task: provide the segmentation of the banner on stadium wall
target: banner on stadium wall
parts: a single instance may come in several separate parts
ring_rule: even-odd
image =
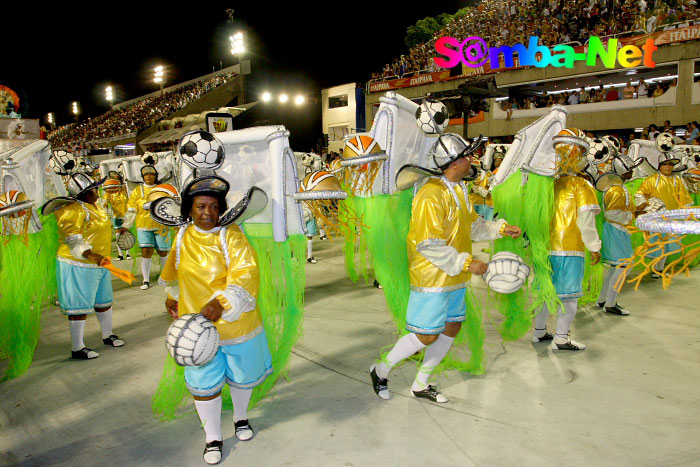
[[[700,24],[687,27],[621,38],[618,38],[618,48],[626,46],[633,46],[640,47],[645,44],[648,39],[653,39],[655,46],[665,45],[692,40],[700,40]],[[402,88],[412,87],[435,82],[444,81],[450,78],[450,69],[437,72],[405,78],[371,83],[368,92],[382,92]],[[504,57],[499,57],[499,68],[493,70],[487,62],[477,68],[472,68],[462,65],[462,74],[458,78],[482,75],[507,70],[512,70],[526,68],[519,66],[518,56],[514,56],[514,66],[505,68]],[[573,47],[576,53],[587,53],[589,44]],[[601,42],[606,45],[609,38],[602,38]]]
[[[0,139],[21,140],[39,139],[39,131],[40,127],[38,119],[3,118],[0,118]]]

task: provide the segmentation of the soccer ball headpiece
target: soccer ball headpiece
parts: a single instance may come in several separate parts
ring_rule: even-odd
[[[565,128],[558,133],[552,140],[556,155],[557,165],[559,173],[579,173],[584,170],[588,162],[586,157],[590,149],[590,147],[583,132],[576,128]]]
[[[445,105],[439,101],[433,98],[426,98],[416,110],[415,116],[417,125],[425,134],[442,134],[447,127],[449,122],[449,114]]]
[[[194,169],[209,169],[214,170],[219,168],[223,164],[225,154],[223,144],[213,134],[203,130],[195,130],[184,135],[179,144],[179,153],[183,162]]]

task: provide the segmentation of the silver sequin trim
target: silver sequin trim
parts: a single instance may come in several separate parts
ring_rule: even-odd
[[[187,388],[191,394],[196,395],[194,396],[204,397],[216,394],[221,390],[226,383],[225,379],[218,384],[214,387],[206,390],[201,390],[194,388],[188,384],[186,384]]]
[[[620,224],[606,220],[605,222],[607,223],[614,228],[629,235],[629,231],[627,230],[625,226],[623,226]]]
[[[219,236],[221,249],[225,259],[225,262],[227,269],[230,265],[230,257],[227,243],[226,238],[227,226],[220,229]]]
[[[247,291],[242,287],[232,284],[227,286],[225,290],[233,293],[238,298],[246,303],[254,310],[256,306],[256,299]]]
[[[458,210],[461,210],[461,203],[452,185],[447,179],[444,175],[440,177],[439,178],[444,184],[450,193],[457,206]],[[465,198],[466,196],[466,191],[465,193]]]
[[[427,329],[414,326],[410,325],[411,324],[406,324],[405,328],[410,331],[419,334],[439,334],[446,329],[444,325],[438,328],[432,329]]]
[[[445,246],[446,244],[446,240],[442,239],[427,239],[417,244],[416,247],[417,249],[426,246]]]
[[[579,293],[563,294],[557,294],[557,295],[560,299],[575,298],[579,298],[583,296],[583,293],[581,292],[577,292]]]
[[[326,190],[324,191],[308,191],[304,192],[294,193],[293,198],[298,201],[303,200],[329,200],[340,199],[342,200],[347,199],[347,193],[341,190]]]
[[[80,234],[73,234],[71,235],[70,235],[65,238],[65,242],[68,244],[72,243],[76,243],[81,240],[83,240],[83,236]]]
[[[596,204],[593,204],[589,205],[585,205],[578,208],[578,211],[596,211],[600,212],[600,206]]]
[[[226,377],[226,381],[229,385],[229,386],[241,389],[247,389],[252,388],[260,384],[270,375],[275,371],[271,368],[265,370],[265,372],[259,379],[254,382],[246,384],[239,384],[233,381]]]
[[[461,284],[457,284],[452,286],[440,287],[422,287],[410,285],[410,290],[414,292],[427,293],[437,293],[448,292],[461,289],[467,287],[467,283],[463,283]]]
[[[86,268],[96,269],[101,267],[96,264],[92,263],[84,263],[58,256],[57,259],[58,261],[75,266]]]
[[[466,320],[466,316],[462,315],[464,316],[452,317],[448,317],[446,320],[446,322],[462,322]]]
[[[176,255],[175,268],[177,270],[179,266],[180,260],[180,252],[184,235],[186,231],[190,224],[186,224],[186,225],[180,228],[177,235],[175,245],[175,251]]]
[[[220,340],[220,346],[229,345],[236,345],[247,341],[261,334],[264,329],[262,325],[257,328],[248,334],[236,338],[225,340]]]
[[[159,277],[158,281],[158,285],[162,286],[163,287],[173,287],[178,285],[178,280],[167,280],[167,281]]]
[[[549,255],[552,256],[570,256],[585,257],[585,253],[580,251],[549,251]]]

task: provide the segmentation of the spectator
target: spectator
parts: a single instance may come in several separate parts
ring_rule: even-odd
[[[567,104],[570,105],[575,105],[579,103],[579,95],[577,91],[573,91],[569,97],[568,100]]]
[[[662,83],[657,83],[657,84],[653,92],[652,97],[658,97],[664,94],[665,91],[664,90],[661,84]]]
[[[579,103],[588,103],[590,99],[590,96],[588,90],[587,92],[583,86],[580,90],[579,101]]]
[[[607,101],[614,101],[618,100],[619,96],[618,92],[614,86],[612,86],[607,93],[605,97],[606,102]]]
[[[635,87],[632,86],[631,81],[632,80],[628,80],[627,84],[623,90],[623,98],[626,99],[633,99],[635,90]]]
[[[697,121],[694,121],[689,124],[690,130],[691,130],[690,135],[686,140],[686,144],[694,144],[693,141],[697,138],[699,134],[698,123]]]
[[[648,93],[649,89],[648,85],[645,82],[643,78],[640,78],[639,84],[638,85],[636,89],[638,97],[638,98],[647,97],[648,97]]]
[[[670,120],[666,120],[664,123],[663,132],[667,132],[673,134],[674,134],[675,130],[674,129],[671,125]]]
[[[654,142],[660,133],[657,128],[658,127],[654,124],[650,124],[648,130],[649,141],[650,140]]]

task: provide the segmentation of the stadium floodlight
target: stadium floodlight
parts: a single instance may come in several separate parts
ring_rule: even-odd
[[[300,105],[304,103],[305,101],[305,100],[304,96],[300,95],[297,95],[295,98],[295,103],[296,105]]]
[[[154,67],[154,82],[160,85],[161,95],[163,95],[163,83],[165,79],[164,71],[164,67],[161,65]]]
[[[242,55],[245,51],[244,40],[242,32],[238,32],[229,37],[231,45],[231,53],[234,55]]]
[[[111,86],[107,86],[105,89],[105,96],[107,101],[110,102],[110,106],[113,99],[113,89]]]
[[[47,115],[47,120],[50,127],[54,127],[55,125],[54,114],[51,112],[50,111]]]
[[[78,117],[80,112],[79,107],[79,105],[77,101],[73,101],[75,102],[72,102],[72,112],[75,116],[76,122],[78,121]]]
[[[261,97],[264,102],[269,102],[271,99],[271,94],[268,92],[264,92]]]
[[[279,97],[279,102],[281,103],[285,103],[289,100],[288,95],[283,93]]]

